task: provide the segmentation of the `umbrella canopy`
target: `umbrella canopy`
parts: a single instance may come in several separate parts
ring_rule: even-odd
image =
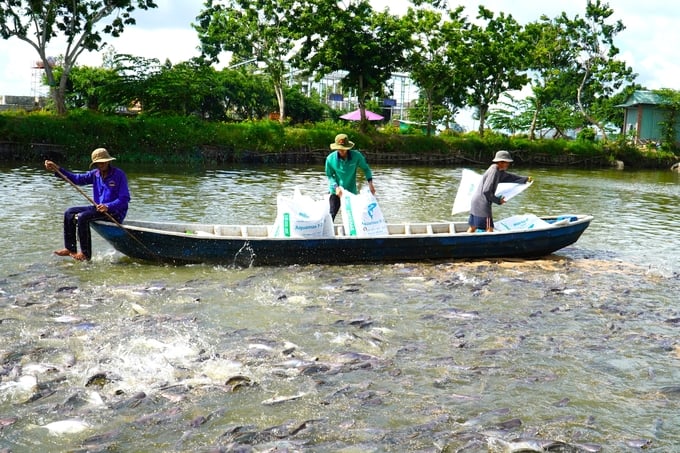
[[[341,119],[352,121],[361,121],[361,113],[359,109],[340,116]],[[365,110],[366,119],[370,121],[376,121],[383,120],[384,117],[376,113],[372,112],[368,110]]]

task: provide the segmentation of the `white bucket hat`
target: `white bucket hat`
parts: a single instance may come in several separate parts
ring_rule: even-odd
[[[513,162],[513,160],[509,152],[504,150],[502,150],[497,152],[494,159],[493,158],[493,162],[502,162],[500,161],[509,162]]]

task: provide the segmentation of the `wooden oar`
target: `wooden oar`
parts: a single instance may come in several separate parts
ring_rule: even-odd
[[[124,231],[134,240],[150,253],[158,258],[157,254],[151,250],[134,235],[120,223],[119,223],[108,211],[101,212],[106,215],[110,221],[119,227]],[[61,172],[59,168],[56,168],[55,171],[59,176],[67,182],[73,187],[94,206],[97,207],[97,203],[86,193],[77,185],[71,181],[68,177]]]

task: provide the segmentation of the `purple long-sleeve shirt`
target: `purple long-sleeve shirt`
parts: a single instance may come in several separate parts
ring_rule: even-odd
[[[118,218],[122,221],[126,216],[130,199],[129,189],[126,175],[123,170],[109,165],[109,170],[106,177],[102,178],[99,169],[93,169],[84,173],[73,173],[60,167],[60,172],[64,174],[70,181],[77,185],[87,185],[92,184],[93,188],[93,201],[97,204],[105,204],[111,214]],[[56,176],[60,177],[57,172]]]

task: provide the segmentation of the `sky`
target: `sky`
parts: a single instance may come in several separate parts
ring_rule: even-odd
[[[625,61],[638,75],[636,82],[648,89],[668,88],[680,91],[680,56],[676,47],[680,41],[680,7],[675,1],[663,0],[608,0],[608,4],[615,11],[612,20],[621,20],[626,28],[616,36],[615,43],[620,51],[618,58]],[[175,64],[199,55],[197,36],[191,25],[203,7],[203,0],[156,0],[158,8],[147,11],[138,10],[133,14],[138,24],[127,28],[119,38],[112,38],[106,34],[105,40],[119,53],[125,53],[146,58],[157,58],[162,62],[168,60]],[[16,38],[5,40],[0,39],[0,95],[34,96],[37,90],[44,89],[39,86],[39,74],[34,69],[38,56],[36,51],[28,44]],[[478,4],[482,4],[495,13],[503,12],[512,15],[521,25],[537,20],[543,15],[553,18],[565,11],[569,17],[585,15],[586,0],[481,0],[475,1],[449,0],[449,8],[465,5],[467,17],[471,20],[476,16]],[[371,0],[375,10],[387,8],[395,14],[403,14],[410,4],[405,0]],[[77,61],[77,65],[100,66],[102,62],[101,54],[85,52]],[[64,45],[48,48],[48,55],[57,56],[64,53]]]

